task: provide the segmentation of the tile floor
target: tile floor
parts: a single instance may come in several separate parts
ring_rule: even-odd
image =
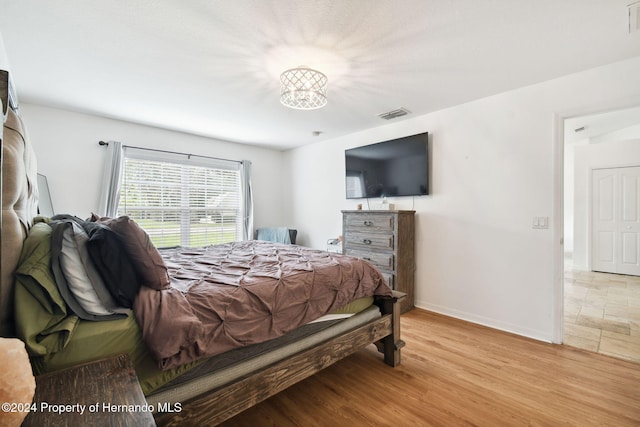
[[[571,262],[565,262],[564,307],[564,344],[640,363],[640,277],[613,274],[571,270]]]

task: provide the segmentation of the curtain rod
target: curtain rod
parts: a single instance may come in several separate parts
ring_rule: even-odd
[[[150,151],[170,154],[183,155],[189,158],[193,157],[197,157],[209,159],[226,161],[238,163],[242,163],[242,161],[220,158],[216,157],[185,153],[165,150],[147,148],[143,147],[137,147],[123,144],[123,148],[130,148]],[[101,146],[107,146],[110,144],[104,141],[100,141],[97,143]]]

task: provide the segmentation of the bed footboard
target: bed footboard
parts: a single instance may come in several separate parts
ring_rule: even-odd
[[[182,403],[182,410],[178,413],[160,413],[155,415],[158,426],[207,425],[216,425],[253,406],[373,343],[384,353],[384,361],[391,366],[397,366],[400,362],[400,350],[404,344],[400,339],[400,308],[398,302],[403,296],[394,294],[393,298],[383,300],[379,302],[382,313],[381,317],[288,358],[275,363],[257,372],[252,373],[237,381]]]

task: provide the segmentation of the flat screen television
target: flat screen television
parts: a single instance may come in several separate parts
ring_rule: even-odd
[[[428,195],[428,132],[419,134],[345,150],[346,188],[346,199],[381,197]]]

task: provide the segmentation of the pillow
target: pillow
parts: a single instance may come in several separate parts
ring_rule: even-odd
[[[167,289],[170,285],[170,280],[167,268],[161,255],[150,239],[147,233],[134,221],[127,216],[123,216],[114,219],[108,218],[99,218],[96,222],[107,225],[110,228],[120,237],[126,252],[133,262],[134,269],[142,285],[158,290]],[[92,219],[97,218],[93,214]]]
[[[51,260],[51,266],[59,291],[66,303],[77,316],[86,320],[109,320],[126,316],[126,312],[116,313],[117,308],[95,268],[87,270],[83,262],[88,260],[88,256],[81,257],[78,242],[82,245],[89,239],[81,227],[73,221],[68,221],[52,221]],[[78,233],[78,240],[75,239]]]
[[[125,309],[116,302],[113,297],[108,288],[104,282],[100,273],[96,268],[89,253],[87,245],[89,240],[89,236],[83,228],[81,224],[74,222],[72,224],[73,230],[72,234],[75,240],[80,259],[92,288],[95,292],[100,304],[109,312],[118,313],[129,314],[129,310]],[[66,230],[65,234],[70,230]]]
[[[79,246],[75,238],[76,234],[80,234],[80,228],[72,222],[70,227],[66,227],[63,233],[62,246],[60,256],[60,265],[63,273],[67,281],[68,286],[76,300],[88,313],[96,315],[108,315],[112,313],[102,303],[99,298],[90,278],[81,259],[80,250]],[[89,239],[83,230],[85,241]]]
[[[84,222],[83,226],[89,237],[86,247],[95,266],[103,279],[105,284],[118,304],[124,307],[131,308],[140,288],[140,285],[131,261],[125,251],[119,237],[106,225],[95,222]]]

